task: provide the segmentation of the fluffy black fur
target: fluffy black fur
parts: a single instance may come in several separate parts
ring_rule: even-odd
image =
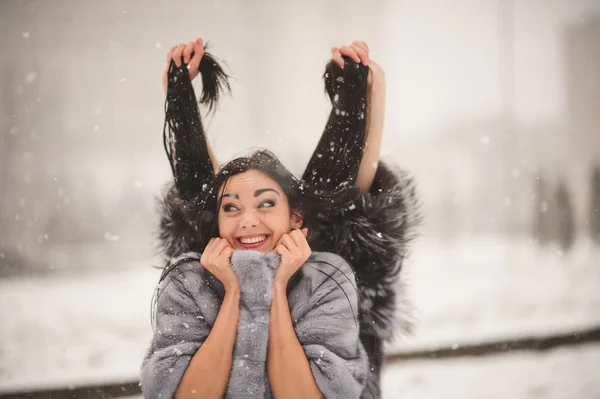
[[[344,56],[345,66],[342,70],[333,60],[328,63],[324,74],[325,90],[331,100],[332,108],[324,130],[313,154],[301,179],[316,192],[332,193],[352,186],[357,177],[366,139],[366,119],[368,67],[354,62],[348,57]]]
[[[380,398],[379,380],[384,358],[383,343],[392,339],[394,331],[410,331],[411,313],[401,277],[402,265],[408,254],[410,242],[416,237],[418,226],[421,220],[414,182],[407,173],[394,170],[380,162],[371,191],[367,193],[361,193],[347,209],[341,209],[338,214],[319,215],[321,222],[317,229],[313,229],[313,236],[310,245],[313,250],[333,252],[343,257],[353,266],[358,284],[360,309],[361,339],[369,356],[371,369],[365,398]]]

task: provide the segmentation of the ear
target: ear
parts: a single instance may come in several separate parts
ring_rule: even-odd
[[[293,212],[291,216],[290,225],[292,229],[297,229],[301,228],[303,223],[303,219],[298,213],[294,212]]]

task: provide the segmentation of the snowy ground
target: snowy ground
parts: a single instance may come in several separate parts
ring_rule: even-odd
[[[527,243],[505,244],[492,240],[479,239],[443,245],[423,242],[417,247],[409,267],[412,299],[419,307],[419,321],[414,336],[399,340],[391,350],[493,339],[504,336],[546,334],[600,323],[600,251],[582,243],[569,256],[552,249],[538,251]],[[145,265],[138,264],[119,271],[82,273],[78,275],[61,274],[0,281],[0,387],[0,391],[34,387],[67,386],[72,384],[134,380],[137,376],[140,362],[151,336],[149,317],[151,296],[160,272]],[[384,374],[385,397],[439,397],[486,397],[600,398],[600,391],[594,371],[600,369],[600,346],[588,345],[540,354],[511,354],[479,359],[451,359],[432,361],[416,361],[391,365]]]
[[[526,241],[505,243],[495,240],[475,239],[443,244],[420,241],[406,270],[409,284],[410,296],[418,309],[416,327],[413,337],[399,339],[393,350],[426,346],[426,347],[509,337],[526,334],[542,335],[600,324],[600,249],[583,240],[568,254],[563,254],[558,248],[549,247],[542,250]]]
[[[519,399],[524,398],[547,399],[600,399],[600,379],[597,374],[600,364],[600,344],[569,349],[562,349],[542,354],[533,354],[529,353],[500,355],[489,358],[467,359],[448,359],[433,361],[426,360],[388,366],[382,377],[383,399],[435,399],[440,398],[463,399]],[[126,399],[142,399],[142,395]]]
[[[548,399],[600,399],[600,344],[565,348],[560,348],[553,351],[541,353],[514,353],[483,358],[468,358],[413,361],[404,364],[397,363],[387,367],[382,379],[383,399],[429,399],[433,398],[480,399],[520,399],[525,398]]]

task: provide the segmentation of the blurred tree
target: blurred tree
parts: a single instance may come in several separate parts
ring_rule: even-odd
[[[3,67],[0,77],[0,92],[3,93],[0,97],[0,193],[6,193],[0,197],[0,242],[5,241],[7,232],[8,224],[6,220],[8,218],[6,210],[7,197],[6,195],[9,191],[9,179],[11,168],[11,158],[9,155],[13,152],[16,145],[16,131],[12,125],[16,107],[14,95],[13,84],[14,78],[12,70]]]
[[[591,178],[591,198],[589,214],[589,229],[592,240],[597,244],[600,245],[600,166],[595,166]]]
[[[556,213],[555,211],[556,221],[556,237],[560,245],[565,252],[570,250],[575,240],[575,229],[574,216],[569,192],[565,183],[561,180],[556,190],[555,197]]]
[[[535,207],[534,216],[535,214],[533,237],[539,244],[544,245],[548,244],[553,238],[554,233],[552,211],[550,207],[551,201],[547,184],[544,178],[541,174],[537,174],[535,182],[535,196],[534,201]]]

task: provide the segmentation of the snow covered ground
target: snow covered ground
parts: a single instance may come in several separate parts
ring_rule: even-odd
[[[600,362],[600,345],[578,347],[573,349],[558,349],[549,353],[539,354],[526,353],[495,356],[490,358],[429,360],[417,361],[404,364],[399,363],[388,366],[382,377],[383,399],[435,399],[440,398],[463,399],[518,399],[525,398],[548,399],[600,399],[600,380],[598,373]],[[142,399],[141,395],[127,399]]]
[[[527,242],[508,243],[480,238],[445,244],[423,241],[417,247],[407,270],[410,276],[410,294],[419,310],[415,336],[400,338],[390,350],[395,351],[418,347],[487,340],[507,336],[541,334],[600,324],[600,250],[582,242],[571,254],[561,254],[555,249],[538,250]],[[58,274],[0,281],[0,391],[37,387],[66,386],[74,384],[136,380],[141,360],[151,337],[150,318],[150,299],[160,272],[144,264],[136,264],[119,270],[89,271],[75,275]],[[484,358],[414,361],[390,365],[382,378],[387,397],[487,397],[600,398],[600,388],[595,370],[600,370],[600,345],[586,345],[541,353],[517,353]]]
[[[406,363],[396,363],[387,367],[382,377],[383,399],[429,399],[433,398],[480,399],[520,399],[524,398],[549,399],[600,399],[600,343],[567,348],[559,348],[550,352],[538,353],[513,353],[481,358],[467,358],[413,361]]]
[[[571,252],[564,254],[556,247],[540,249],[527,241],[503,242],[498,240],[478,238],[450,243],[418,242],[413,255],[406,270],[409,283],[409,294],[417,309],[414,336],[399,338],[391,350],[400,350],[404,348],[427,347],[527,335],[546,335],[600,324],[600,248],[585,240],[578,242]]]

